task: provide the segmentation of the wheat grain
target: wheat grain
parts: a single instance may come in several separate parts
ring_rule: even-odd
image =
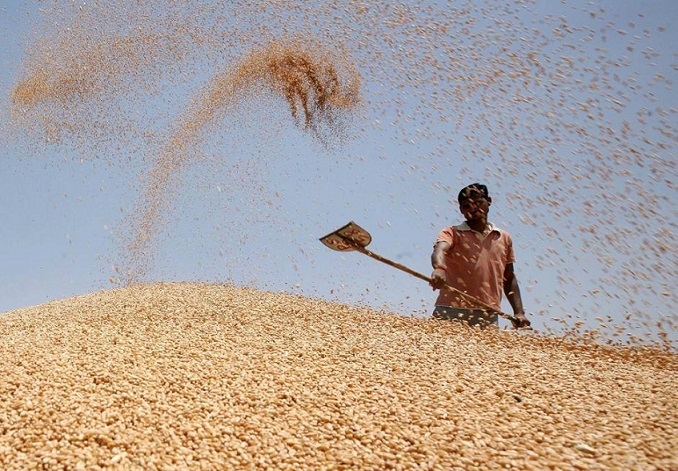
[[[0,463],[4,469],[24,469],[39,466],[56,469],[203,468],[231,467],[253,469],[506,469],[669,469],[678,465],[676,354],[656,349],[574,344],[562,339],[519,335],[505,331],[483,332],[440,321],[417,319],[285,294],[221,285],[189,283],[139,285],[62,300],[7,313],[0,320],[0,348],[4,359],[0,369]]]

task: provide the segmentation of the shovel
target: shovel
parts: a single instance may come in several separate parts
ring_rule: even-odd
[[[331,249],[338,251],[351,251],[356,250],[374,259],[391,266],[430,283],[432,279],[405,266],[374,253],[365,248],[371,242],[372,238],[370,234],[364,229],[352,221],[339,229],[319,239],[325,245]],[[515,325],[517,325],[517,319],[510,315],[492,308],[491,306],[466,293],[446,284],[445,288],[458,294],[489,312],[509,320]]]

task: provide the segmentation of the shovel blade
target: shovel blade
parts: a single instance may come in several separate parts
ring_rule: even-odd
[[[319,239],[322,243],[331,249],[338,251],[351,251],[356,250],[356,246],[365,247],[372,241],[371,236],[368,232],[352,221],[339,229]]]

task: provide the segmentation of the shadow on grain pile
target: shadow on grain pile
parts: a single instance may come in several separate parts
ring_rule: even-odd
[[[444,322],[403,317],[290,295],[215,284],[174,283],[141,285],[66,299],[8,313],[0,318],[0,342],[3,360],[0,377],[0,461],[4,469],[24,469],[38,465],[59,469],[135,468],[140,469],[223,469],[229,467],[271,469],[506,469],[671,469],[678,465],[677,354],[641,348],[573,345],[557,339],[517,336],[509,332],[477,332]]]

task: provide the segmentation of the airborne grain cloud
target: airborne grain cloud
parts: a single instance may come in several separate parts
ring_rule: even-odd
[[[338,60],[331,52],[295,41],[270,43],[264,50],[253,53],[242,60],[232,71],[222,72],[213,77],[202,94],[195,100],[150,171],[141,199],[133,216],[133,235],[124,255],[127,260],[122,266],[122,275],[127,283],[141,280],[148,270],[152,255],[152,247],[160,225],[169,210],[169,203],[178,185],[178,173],[184,163],[192,158],[197,140],[207,131],[223,122],[221,118],[229,109],[233,110],[243,97],[261,92],[257,87],[263,86],[269,91],[282,95],[288,102],[292,118],[303,128],[322,140],[324,135],[334,138],[342,134],[342,126],[345,122],[341,114],[350,112],[360,103],[360,76],[350,63]],[[264,134],[266,124],[260,125]]]

